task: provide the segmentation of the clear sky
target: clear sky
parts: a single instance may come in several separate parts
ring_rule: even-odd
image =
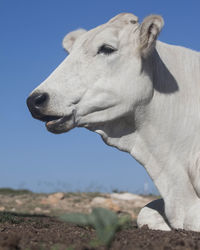
[[[43,123],[33,119],[28,111],[25,101],[29,93],[49,75],[66,56],[61,46],[62,38],[70,31],[81,27],[90,29],[105,22],[120,12],[131,12],[138,16],[140,21],[148,14],[160,14],[164,17],[165,25],[159,39],[165,42],[184,46],[200,51],[200,0],[170,0],[166,1],[152,0],[71,0],[0,0],[0,137],[0,187],[26,188],[36,191],[74,191],[78,190],[85,191],[110,191],[114,189],[136,192],[142,192],[147,189],[151,192],[156,190],[143,168],[129,155],[105,145],[100,136],[85,129],[75,129],[66,134],[56,135],[47,132]]]

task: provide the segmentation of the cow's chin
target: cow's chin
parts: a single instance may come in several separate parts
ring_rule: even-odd
[[[60,117],[59,119],[48,121],[46,123],[46,127],[49,132],[56,134],[60,134],[66,132],[67,132],[75,127],[74,115],[72,113],[72,115]]]

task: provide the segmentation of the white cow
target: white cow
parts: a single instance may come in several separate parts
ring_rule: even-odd
[[[138,217],[138,226],[147,224],[149,228],[167,230],[178,228],[189,230],[200,231],[200,95],[200,53],[182,47],[170,45],[156,40],[163,26],[163,20],[161,16],[153,15],[149,16],[140,24],[137,17],[132,14],[124,13],[115,17],[105,24],[89,31],[79,30],[70,33],[63,39],[63,46],[70,54],[47,79],[33,91],[26,101],[33,117],[46,122],[47,129],[54,133],[61,133],[66,132],[75,127],[84,127],[100,134],[106,144],[130,153],[134,158],[144,166],[160,192],[163,200],[154,201],[142,209]]]

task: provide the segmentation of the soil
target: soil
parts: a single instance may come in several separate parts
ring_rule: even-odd
[[[56,218],[42,215],[31,215],[4,212],[0,214],[0,218],[5,218],[0,225],[0,250],[18,250],[16,249],[31,250],[68,250],[90,250],[94,249],[105,250],[109,248],[101,246],[92,246],[92,243],[95,239],[95,230],[89,227],[82,227],[58,221]],[[110,247],[113,250],[136,250],[138,249],[149,250],[153,249],[158,250],[162,250],[200,249],[200,234],[193,232],[187,232],[183,230],[175,230],[168,232],[150,230],[146,227],[138,229],[134,221],[128,227],[116,233],[115,237]]]
[[[174,230],[169,232],[150,230],[146,227],[138,230],[135,220],[132,218],[126,226],[116,233],[114,239],[109,247],[103,246],[96,241],[96,232],[92,227],[86,226],[78,226],[58,220],[58,216],[62,213],[79,211],[84,212],[89,212],[89,204],[95,196],[100,196],[100,193],[96,194],[92,193],[87,194],[75,193],[73,194],[65,193],[63,197],[56,195],[62,200],[55,201],[51,204],[45,202],[51,200],[47,194],[34,194],[30,192],[10,192],[10,190],[0,190],[0,250],[76,250],[106,250],[110,249],[115,250],[149,250],[153,249],[158,250],[179,250],[200,249],[200,233],[181,230]],[[123,215],[123,211],[119,211],[119,216]],[[128,210],[124,207],[125,215]],[[138,209],[134,208],[135,214]],[[104,193],[103,197],[108,197],[105,195]]]

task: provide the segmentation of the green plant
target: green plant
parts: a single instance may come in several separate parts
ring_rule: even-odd
[[[24,220],[24,218],[19,216],[15,213],[9,212],[0,212],[0,223],[4,223],[17,224],[22,223]]]
[[[68,222],[73,223],[80,226],[91,226],[96,230],[97,240],[91,244],[95,245],[100,244],[105,245],[109,247],[114,237],[116,232],[122,228],[129,220],[130,219],[126,216],[118,217],[117,214],[109,210],[102,208],[94,208],[90,214],[73,213],[67,214],[60,216],[60,220]]]
[[[3,195],[9,195],[13,196],[26,194],[32,194],[32,192],[28,190],[24,189],[18,189],[18,190],[10,188],[0,188],[0,194]]]

